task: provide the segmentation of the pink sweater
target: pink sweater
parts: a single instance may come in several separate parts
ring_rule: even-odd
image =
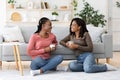
[[[40,37],[37,33],[35,34],[33,34],[30,39],[28,45],[27,50],[28,56],[29,54],[32,58],[33,59],[38,56],[43,57],[41,58],[46,59],[50,58],[50,53],[46,53],[44,50],[44,48],[48,47],[48,45],[49,47],[51,43],[52,45],[52,43],[57,45],[57,43],[56,36],[52,33],[50,33],[48,38],[44,38]]]

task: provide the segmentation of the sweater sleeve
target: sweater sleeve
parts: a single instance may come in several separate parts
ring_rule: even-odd
[[[27,47],[27,51],[28,55],[33,56],[39,55],[45,52],[44,49],[35,50],[35,43],[36,39],[34,35],[32,35],[30,39]]]
[[[88,52],[86,51],[91,52],[93,51],[93,44],[90,36],[88,32],[86,32],[85,35],[85,41],[87,45],[88,46],[83,46],[79,45],[78,49],[82,51]]]
[[[52,43],[56,45],[58,44],[55,34],[52,42]]]
[[[60,41],[60,44],[66,47],[66,42],[70,41],[70,35],[67,36]]]

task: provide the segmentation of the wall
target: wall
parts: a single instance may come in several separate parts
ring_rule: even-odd
[[[2,27],[5,25],[6,13],[6,0],[0,0],[0,33],[2,31]]]
[[[116,1],[119,1],[120,3],[120,0],[111,0],[111,8],[110,12],[112,13],[111,18],[112,22],[111,23],[112,26],[111,29],[113,36],[113,50],[116,51],[120,51],[120,7],[119,9],[116,5]]]

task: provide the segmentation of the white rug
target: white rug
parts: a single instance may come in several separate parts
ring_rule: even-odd
[[[116,71],[110,71],[98,73],[91,73],[77,72],[69,72],[59,71],[49,72],[45,74],[34,76],[34,77],[29,74],[29,70],[24,70],[24,76],[21,76],[19,72],[20,71],[14,70],[3,70],[1,71],[0,69],[0,80],[120,80],[120,69]]]

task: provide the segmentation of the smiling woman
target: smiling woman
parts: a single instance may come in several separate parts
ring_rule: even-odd
[[[95,60],[95,57],[93,53],[93,43],[91,39],[91,36],[90,36],[88,31],[86,25],[85,21],[79,18],[73,18],[70,24],[69,31],[70,29],[69,35],[63,38],[60,42],[60,44],[64,46],[69,49],[74,51],[74,55],[76,56],[76,61],[73,61],[69,63],[69,69],[74,72],[80,72],[85,71],[83,72],[89,73],[104,72],[108,70],[116,70],[115,67],[112,66],[106,63],[107,64],[102,64],[98,65]],[[72,41],[72,43],[69,42]]]
[[[57,43],[56,37],[52,32],[51,34],[52,25],[51,21],[47,18],[46,17],[42,17],[39,21],[39,23],[37,27],[38,29],[36,31],[31,37],[28,44],[27,51],[28,55],[32,57],[32,61],[30,66],[31,70],[30,72],[33,76],[37,74],[41,74],[49,70],[56,69],[57,66],[63,61],[63,57],[60,55],[56,55],[58,56],[51,57],[51,52],[54,51],[55,51]]]

